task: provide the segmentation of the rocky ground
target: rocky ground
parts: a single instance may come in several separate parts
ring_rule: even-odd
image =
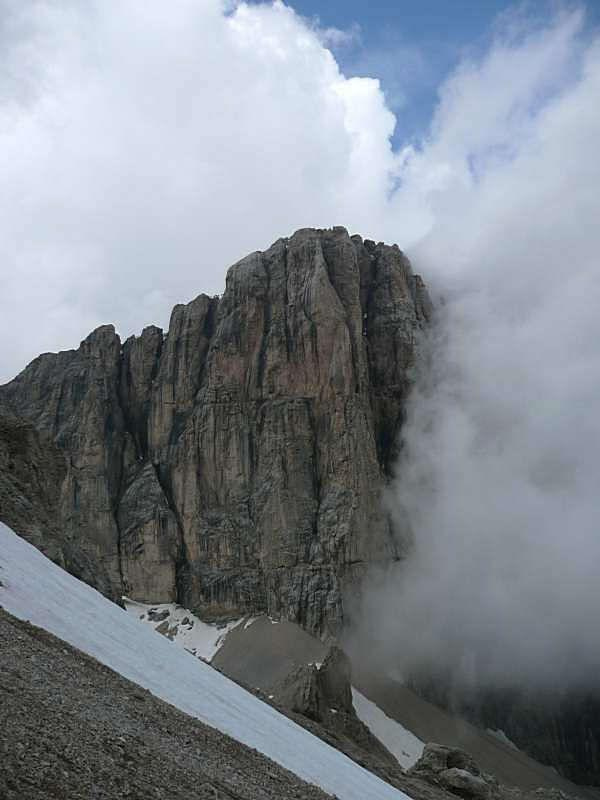
[[[0,609],[0,797],[4,800],[155,800],[256,800],[281,799],[325,800],[327,794],[306,784],[260,754],[171,707],[50,634],[18,620]]]

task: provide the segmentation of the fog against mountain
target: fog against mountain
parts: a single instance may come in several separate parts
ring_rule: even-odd
[[[483,62],[466,66],[444,88],[431,136],[408,169],[411,186],[434,174],[441,182],[427,194],[432,224],[427,236],[410,252],[414,266],[427,277],[435,295],[436,323],[429,339],[422,343],[422,358],[403,435],[403,448],[389,502],[399,526],[412,529],[412,554],[390,574],[373,576],[357,641],[380,661],[406,674],[449,671],[451,681],[465,685],[572,687],[597,685],[600,678],[600,631],[596,622],[600,598],[599,416],[595,410],[600,391],[600,229],[599,225],[600,43],[578,39],[576,17],[562,17],[553,28],[514,45],[500,42]],[[446,160],[462,167],[440,176],[433,168]]]

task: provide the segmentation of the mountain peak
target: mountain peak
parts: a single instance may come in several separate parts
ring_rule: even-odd
[[[109,575],[113,592],[148,602],[179,602],[208,619],[224,619],[255,610],[290,619],[319,634],[340,630],[347,593],[354,591],[370,563],[398,560],[406,532],[395,530],[379,499],[395,458],[419,330],[426,326],[432,309],[425,288],[398,247],[372,243],[339,227],[331,229],[302,229],[231,266],[222,298],[203,295],[173,309],[167,335],[154,325],[122,344],[112,325],[97,327],[74,352],[40,357],[15,380],[0,389],[0,398],[38,429],[53,438],[66,458],[66,477],[57,492],[61,498],[54,530],[78,541],[83,553]]]

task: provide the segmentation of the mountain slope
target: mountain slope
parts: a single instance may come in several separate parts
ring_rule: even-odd
[[[60,492],[61,519],[66,538],[76,541],[109,576],[113,593],[152,603],[178,602],[209,620],[263,612],[293,620],[318,635],[340,631],[346,596],[353,594],[369,563],[396,560],[403,555],[407,532],[395,528],[379,499],[394,458],[416,355],[416,336],[427,324],[431,306],[424,285],[398,247],[376,244],[336,227],[331,230],[302,230],[231,266],[222,298],[199,297],[174,309],[167,334],[152,326],[122,344],[112,325],[96,329],[76,350],[39,356],[16,379],[0,389],[0,400],[55,440],[67,457],[67,471]]]
[[[0,604],[13,615],[30,621],[92,656],[102,663],[188,714],[266,755],[299,777],[344,800],[401,800],[408,797],[377,778],[208,666],[134,620],[123,610],[55,565],[4,525],[0,526]]]
[[[0,770],[0,797],[5,800],[125,800],[271,800],[325,800],[329,795],[305,783],[264,756],[160,700],[78,650],[41,629],[21,621],[0,609],[0,752],[3,764]]]
[[[460,716],[444,710],[429,702],[395,680],[383,674],[356,671],[357,687],[389,717],[398,721],[422,740],[460,748],[470,753],[482,769],[494,774],[501,783],[521,787],[530,791],[539,786],[539,791],[562,791],[569,795],[584,797],[597,797],[589,787],[577,786],[561,775],[556,770],[537,761],[525,753],[510,746],[496,737],[473,725]]]
[[[397,754],[401,763],[408,764],[414,759],[406,759],[406,752],[416,755],[421,751],[416,742],[441,744],[467,751],[483,771],[495,776],[505,788],[515,787],[524,792],[539,790],[549,795],[561,791],[571,796],[597,797],[587,789],[575,785],[550,768],[454,714],[445,711],[414,693],[411,689],[389,676],[369,659],[369,653],[364,653],[363,658],[353,664],[354,706],[359,717],[391,752]],[[328,647],[291,622],[285,621],[275,624],[262,617],[250,625],[240,625],[230,632],[211,662],[228,675],[248,685],[262,689],[268,695],[272,694],[288,674],[307,664],[324,662]],[[403,776],[399,788],[413,796],[419,796]]]

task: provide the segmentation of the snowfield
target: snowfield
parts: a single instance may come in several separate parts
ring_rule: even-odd
[[[146,604],[123,597],[123,601],[128,613],[140,621],[145,623],[195,656],[210,662],[222,645],[228,633],[243,622],[244,618],[219,626],[203,622],[191,612],[183,607],[173,603],[161,604]],[[255,620],[251,617],[245,624],[247,628]]]
[[[157,636],[152,627],[144,625],[91,588],[62,570],[0,522],[0,603],[7,611],[56,635],[184,712],[258,750],[304,780],[343,800],[401,800],[408,796],[393,788],[299,726],[163,636]]]
[[[424,743],[411,732],[395,720],[387,716],[378,706],[352,687],[353,704],[358,717],[370,730],[373,735],[392,753],[403,768],[407,769],[415,764],[423,753]]]

